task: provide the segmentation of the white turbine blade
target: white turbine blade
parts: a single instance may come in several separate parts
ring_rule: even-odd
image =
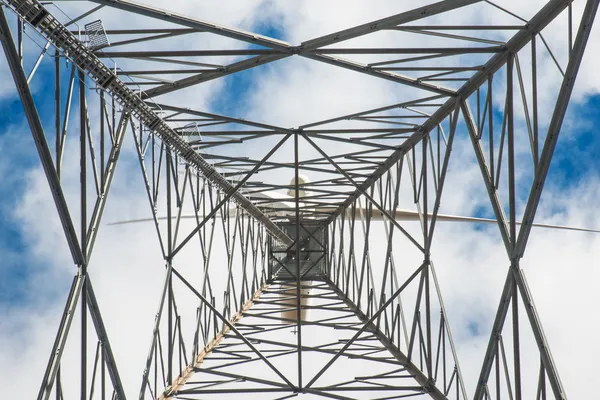
[[[498,222],[494,219],[462,216],[442,214],[438,214],[437,221],[444,222],[478,223],[493,224]],[[532,226],[540,228],[549,229],[574,231],[594,233],[600,233],[600,230],[578,227],[538,223],[533,223]],[[414,211],[399,209],[395,209],[394,218],[398,221],[419,221],[420,217],[418,212]],[[119,221],[109,223],[106,225],[120,225],[138,223],[150,222],[154,220],[153,218],[136,219]],[[274,192],[264,192],[259,196],[252,196],[273,199],[281,199],[290,198],[287,195]],[[379,209],[372,209],[372,220],[379,221],[384,220],[384,215]],[[282,205],[289,208],[295,207],[288,202],[276,202],[275,205]],[[196,215],[182,215],[180,219],[195,219]],[[357,216],[361,210],[364,216],[367,211],[367,207],[357,208]],[[317,211],[330,212],[335,210],[332,208],[318,208]],[[166,217],[158,217],[159,222],[168,218]],[[178,219],[174,215],[171,219]],[[517,222],[520,226],[523,222]],[[433,215],[429,213],[430,219]],[[229,209],[231,211],[236,209]]]
[[[150,222],[154,221],[154,218],[142,218],[140,219],[123,220],[107,223],[106,225],[110,226],[119,225],[132,224],[139,223]],[[196,219],[196,216],[193,214],[186,215],[181,215],[180,219]],[[168,217],[157,217],[157,220],[161,221],[169,219]],[[172,216],[171,219],[175,220],[179,217],[175,216]],[[216,217],[220,217],[220,213],[217,213]],[[199,218],[201,220],[204,218],[200,215]],[[235,211],[235,209],[230,209],[230,211]]]
[[[285,194],[280,193],[276,192],[257,192],[249,195],[250,198],[257,199],[267,199],[272,200],[289,199],[294,200]],[[124,220],[108,223],[106,224],[110,226],[130,224],[137,223],[152,222],[155,218],[143,218],[139,219]],[[278,201],[271,204],[278,208],[286,207],[287,208],[295,208],[295,204],[285,201]],[[194,219],[197,217],[192,214],[187,215],[182,215],[180,219]],[[160,221],[168,219],[166,217],[158,217],[157,219]],[[177,216],[172,216],[172,219],[177,219]],[[235,208],[231,208],[230,211],[235,211]],[[219,217],[221,213],[217,213],[217,217]],[[198,217],[202,220],[202,215]]]
[[[437,221],[452,222],[482,223],[491,224],[497,224],[497,220],[495,219],[473,217],[450,215],[442,214],[438,214]],[[596,233],[600,233],[600,230],[578,227],[538,223],[533,223],[532,226],[541,228],[563,230],[586,232]],[[396,209],[394,215],[394,219],[402,221],[419,221],[420,219],[419,213],[415,211]],[[380,210],[373,209],[372,214],[372,220],[383,220],[384,216]],[[368,210],[364,207],[362,208],[358,208],[357,211],[362,210],[365,215]],[[431,218],[432,214],[428,212],[428,216]],[[517,222],[517,225],[521,225],[523,222]]]
[[[251,199],[255,199],[278,200],[271,204],[277,207],[282,206],[288,208],[295,208],[295,199],[283,193],[272,191],[268,191],[264,192],[259,192],[248,194],[250,193],[245,194]]]
[[[497,224],[497,220],[493,219],[472,217],[459,216],[439,214],[437,218],[439,222],[440,221],[468,222],[493,224]],[[596,233],[600,233],[600,230],[586,228],[558,225],[538,223],[533,223],[532,226],[541,228],[576,231]],[[517,222],[516,225],[521,225],[523,222]],[[428,215],[431,217],[431,214]]]
[[[596,233],[600,233],[600,230],[578,227],[574,227],[558,225],[535,223],[532,224],[533,227],[538,227],[548,229],[566,230],[573,231],[585,232]],[[517,221],[517,225],[521,225],[522,223]]]

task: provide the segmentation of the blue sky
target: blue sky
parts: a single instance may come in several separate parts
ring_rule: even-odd
[[[25,237],[18,220],[13,213],[14,207],[25,193],[27,171],[41,166],[19,101],[13,89],[10,96],[0,97],[0,149],[3,153],[0,161],[0,180],[4,183],[0,189],[0,249],[4,255],[0,273],[0,312],[7,308],[25,308],[36,300],[35,294],[29,291],[28,281],[40,261],[32,255],[32,243]],[[592,96],[580,104],[573,103],[570,107],[550,171],[545,191],[559,193],[578,187],[590,177],[599,175],[600,164],[593,157],[600,148],[600,139],[594,130],[600,119],[600,96]],[[235,116],[245,116],[245,108],[252,88],[260,74],[264,74],[265,68],[261,67],[225,77],[223,92],[213,98],[209,112]],[[40,114],[52,141],[54,128],[53,111],[53,64],[47,56],[34,81],[35,96]],[[254,32],[285,40],[285,32],[279,27],[266,24],[255,27]],[[474,318],[467,326],[467,331],[473,336],[487,334]],[[62,63],[63,105],[66,98],[68,74]],[[489,209],[476,210],[475,215],[489,216]],[[284,68],[286,64],[277,62],[266,68]],[[77,110],[77,95],[73,100],[73,110]],[[65,292],[66,288],[56,288],[60,292]],[[50,82],[46,87],[40,82]],[[0,63],[5,63],[2,55]],[[125,167],[122,162],[118,168]]]
[[[28,247],[28,243],[12,213],[14,206],[23,195],[26,171],[39,166],[39,160],[25,118],[20,102],[13,91],[12,96],[3,98],[0,102],[0,109],[6,110],[0,116],[0,147],[4,152],[11,149],[3,158],[3,163],[10,163],[10,170],[1,170],[3,184],[0,188],[0,195],[3,200],[0,206],[0,248],[5,252],[3,267],[0,271],[0,308],[7,305],[12,307],[26,304],[31,300],[26,283],[31,269]],[[571,105],[564,125],[547,180],[546,191],[563,191],[577,186],[584,182],[590,174],[598,175],[600,171],[600,164],[594,161],[594,155],[600,148],[600,138],[595,131],[595,127],[600,121],[600,96],[592,96],[583,103]],[[235,105],[244,103],[245,96],[252,87],[255,77],[263,72],[258,68],[231,75],[225,78],[225,85],[223,93],[214,99],[211,112],[237,116],[241,114]],[[44,108],[40,104],[53,104],[54,98],[53,84],[46,89],[38,89],[35,93],[38,110],[47,130],[53,133],[54,125],[52,108]],[[53,64],[46,61],[39,70],[35,81],[54,80]],[[63,87],[62,100],[65,105],[69,71],[62,67]],[[281,30],[265,29],[259,33],[279,38],[283,37]],[[491,217],[489,207],[485,207],[474,213],[478,216]],[[76,112],[78,105],[76,93],[73,97],[72,111]],[[489,229],[484,224],[480,229]],[[570,117],[578,115],[575,121]]]
[[[265,73],[265,66],[242,71],[222,78],[224,85],[222,92],[215,96],[210,104],[211,111],[215,113],[235,117],[241,117],[244,113],[245,101],[248,97],[249,91],[251,91],[255,85],[257,76]],[[282,27],[267,22],[261,23],[254,27],[253,32],[262,35],[281,40],[285,40],[285,33]],[[251,45],[247,48],[265,49],[264,47],[256,45]],[[276,68],[282,64],[277,62],[266,68]],[[240,43],[243,47],[245,45]]]
[[[0,249],[3,253],[4,260],[0,269],[0,311],[6,307],[23,307],[34,301],[38,302],[28,285],[30,276],[33,272],[32,263],[37,261],[31,257],[31,242],[27,240],[14,213],[14,207],[25,194],[27,171],[41,166],[39,159],[18,95],[13,85],[9,94],[0,98],[0,141],[0,150],[5,153],[0,164],[1,179],[3,183],[0,188]],[[225,115],[242,116],[244,110],[240,109],[259,74],[264,73],[264,69],[256,68],[222,78],[225,83],[222,92],[214,96],[208,111]],[[32,82],[32,89],[38,112],[42,121],[51,149],[54,149],[54,78],[54,59],[48,55],[53,54],[53,50],[47,53]],[[258,24],[252,29],[256,33],[275,38],[285,40],[282,28],[267,21]],[[61,100],[63,111],[66,104],[71,66],[61,59]],[[78,89],[76,83],[73,93],[69,131],[78,127]],[[33,56],[24,60],[26,75],[35,60]],[[13,80],[7,69],[5,79]],[[0,63],[6,64],[3,52]],[[251,44],[250,48],[261,48]]]
[[[4,170],[2,179],[5,183],[0,189],[0,194],[3,200],[0,206],[0,247],[6,253],[4,266],[0,271],[0,305],[16,306],[27,303],[29,299],[28,288],[24,285],[31,270],[28,254],[28,244],[12,212],[14,206],[23,195],[25,171],[39,166],[39,161],[16,91],[13,91],[10,95],[0,98],[0,109],[6,111],[0,114],[0,142],[4,151],[11,150],[4,158],[4,163],[10,163],[10,170]],[[595,150],[600,149],[600,137],[593,131],[600,118],[600,96],[587,97],[585,102],[571,104],[549,174],[546,190],[561,191],[578,186],[591,174],[597,175],[600,167],[594,160]],[[225,77],[223,91],[213,98],[208,111],[226,115],[243,116],[245,103],[259,75],[265,72],[264,66]],[[52,58],[46,56],[33,81],[34,96],[38,107],[38,111],[48,133],[49,140],[53,140],[54,122],[53,110],[54,98],[54,66]],[[262,23],[253,28],[256,33],[275,38],[285,40],[285,33],[280,25]],[[66,102],[69,71],[63,61],[61,65],[62,87],[61,96],[63,107]],[[73,115],[77,115],[78,97],[75,89],[72,105]],[[483,208],[475,215],[491,217],[489,209]],[[283,68],[283,63],[276,62],[267,68]],[[19,174],[11,173],[19,170]]]
[[[597,127],[600,120],[600,96],[596,95],[589,98],[582,104],[572,103],[569,108],[570,119],[565,122],[563,133],[556,151],[549,173],[548,183],[550,188],[561,190],[578,185],[590,175],[597,175],[600,171],[600,163],[597,162],[596,155],[600,147],[600,139],[597,132]]]
[[[0,97],[0,109],[5,111],[0,116],[0,147],[4,154],[1,167],[3,184],[0,188],[0,195],[3,199],[0,205],[0,247],[10,256],[0,272],[0,309],[7,304],[11,306],[26,304],[37,295],[31,293],[27,284],[29,275],[33,269],[30,245],[32,244],[25,235],[14,212],[15,208],[22,199],[27,181],[28,171],[41,167],[39,159],[16,89],[7,96]],[[54,59],[46,56],[32,81],[32,89],[38,112],[47,134],[47,140],[54,142],[54,123]],[[61,100],[64,108],[66,102],[70,70],[66,69],[66,64],[61,62]],[[72,117],[78,108],[78,99],[75,86],[72,104]],[[12,77],[6,69],[6,78],[12,82]],[[26,74],[28,62],[27,58],[24,62]],[[2,63],[6,62],[2,53]]]

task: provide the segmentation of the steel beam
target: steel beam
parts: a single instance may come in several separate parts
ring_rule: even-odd
[[[588,0],[585,7],[573,48],[569,55],[569,60],[560,89],[547,133],[543,149],[539,161],[523,218],[523,224],[520,229],[513,256],[522,258],[541,195],[562,125],[575,83],[576,78],[598,9],[599,1],[595,0]]]
[[[83,283],[85,279],[79,272],[74,278],[71,287],[59,326],[58,332],[56,336],[47,366],[44,375],[40,389],[38,393],[37,400],[47,400],[49,397],[60,367],[60,363],[70,329],[71,324],[75,315],[80,295],[82,291]]]
[[[80,266],[84,261],[84,256],[78,241],[67,203],[64,196],[56,170],[53,165],[52,157],[35,104],[25,74],[21,65],[18,53],[13,41],[9,26],[2,8],[0,6],[0,40],[21,100],[43,168],[51,190],[52,194],[74,263]]]
[[[390,28],[428,17],[460,8],[469,5],[477,3],[482,0],[451,0],[447,1],[442,1],[418,8],[392,16],[384,18],[354,27],[326,35],[321,37],[306,41],[301,44],[301,49],[305,50],[313,50],[333,44],[362,36],[377,31]]]
[[[402,155],[407,153],[426,135],[448,117],[462,100],[467,98],[486,82],[489,76],[505,65],[510,55],[516,53],[532,40],[533,35],[545,27],[568,6],[568,2],[561,0],[551,0],[534,16],[524,28],[516,33],[506,44],[504,51],[495,55],[483,65],[482,69],[472,76],[457,92],[432,114],[430,118],[418,128],[417,132],[412,135],[370,175],[368,179],[363,182],[358,190],[348,198],[330,218],[332,220],[350,206],[357,197],[365,191],[398,161]]]
[[[92,287],[91,281],[88,276],[86,284],[86,288],[87,306],[98,336],[98,339],[101,345],[104,358],[112,384],[118,400],[125,400],[127,399],[118,370],[116,361],[108,338],[108,334],[106,330],[96,297]]]
[[[194,150],[132,90],[118,78],[116,74],[99,60],[97,56],[86,47],[36,0],[3,0],[23,19],[29,23],[52,43],[70,57],[77,66],[95,81],[97,85],[113,95],[128,110],[154,132],[172,149],[209,180],[226,193],[231,195],[236,202],[250,214],[266,226],[270,233],[283,243],[291,244],[292,240],[275,224],[236,189]]]
[[[86,257],[87,261],[89,262],[97,234],[112,182],[118,161],[121,148],[125,135],[130,116],[126,110],[123,110],[119,123],[115,133],[115,139],[105,167],[101,165],[103,177],[101,191],[96,202],[92,214],[87,232]]]
[[[540,393],[545,392],[546,373],[556,399],[566,398],[519,262],[525,248],[577,72],[600,0],[588,0],[576,41],[572,43],[570,1],[550,0],[532,19],[519,26],[488,27],[464,26],[467,30],[502,29],[518,31],[507,43],[494,42],[487,48],[325,48],[381,30],[401,30],[473,41],[470,37],[434,32],[436,26],[402,26],[418,20],[473,4],[480,0],[447,0],[310,40],[296,45],[124,0],[90,0],[101,5],[83,15],[87,15],[106,5],[187,28],[136,30],[157,36],[120,41],[122,45],[196,32],[206,32],[264,47],[260,49],[221,50],[92,52],[36,0],[1,0],[39,32],[75,63],[83,85],[86,74],[94,80],[98,89],[109,94],[125,107],[117,128],[113,103],[112,150],[106,163],[102,146],[100,181],[97,176],[83,86],[80,90],[81,192],[81,244],[77,240],[60,187],[60,168],[71,96],[68,101],[63,132],[60,123],[59,51],[56,63],[56,170],[22,68],[22,25],[16,50],[4,14],[0,14],[0,35],[63,225],[74,261],[82,267],[73,284],[39,396],[47,398],[56,381],[57,399],[60,395],[59,360],[80,291],[86,294],[82,299],[81,398],[87,398],[86,303],[102,344],[108,339],[87,274],[87,266],[128,122],[132,127],[167,271],[140,393],[161,394],[150,387],[150,367],[158,368],[157,356],[162,357],[160,326],[164,305],[168,307],[166,359],[168,388],[162,396],[220,394],[229,390],[209,387],[182,389],[196,369],[193,361],[176,380],[178,354],[180,365],[185,353],[172,280],[172,273],[195,295],[213,324],[201,324],[199,307],[193,354],[202,363],[229,330],[260,360],[282,379],[280,383],[251,377],[248,382],[273,385],[262,389],[231,389],[228,393],[286,391],[345,399],[347,391],[385,391],[394,385],[377,387],[343,384],[316,387],[315,383],[341,355],[386,362],[375,347],[368,355],[354,353],[364,332],[373,333],[399,363],[406,364],[420,386],[405,386],[405,390],[423,390],[435,398],[444,399],[455,378],[457,398],[466,397],[449,328],[445,330],[445,310],[429,258],[436,221],[454,218],[437,214],[460,110],[464,119],[511,264],[492,330],[474,398],[490,397],[487,384],[495,360],[497,374],[503,361],[509,391],[521,399],[521,359],[518,297],[520,293],[541,357]],[[437,95],[306,125],[293,129],[169,105],[155,104],[143,99],[168,93],[295,55],[428,91]],[[533,128],[529,130],[535,174],[522,226],[516,219],[517,190],[512,78],[516,54],[530,42],[535,54],[535,37],[565,9],[569,7],[569,60],[542,154],[538,161],[536,60],[533,64]],[[303,344],[302,332],[308,332],[310,323],[301,319],[302,278],[300,273],[302,216],[313,217],[332,228],[326,268],[339,300],[329,310],[352,311],[365,325],[353,323],[351,337],[341,348],[312,348]],[[279,355],[263,350],[248,332],[252,327],[235,323],[244,314],[255,318],[248,305],[263,303],[251,293],[260,288],[265,279],[265,257],[279,252],[267,251],[264,238],[252,228],[257,220],[286,248],[286,261],[274,260],[294,278],[296,319],[297,336]],[[509,219],[500,200],[494,170],[492,75],[507,66],[507,97],[505,109],[508,145]],[[110,55],[117,57],[147,57],[148,61],[173,62],[150,57],[249,56],[227,66],[197,63],[195,69],[171,69],[119,72],[110,69],[98,59]],[[442,311],[438,356],[447,331],[456,368],[447,386],[444,362],[444,383],[435,387],[434,352],[430,276],[435,283]],[[398,282],[392,244],[397,226],[424,255],[423,265],[400,287]],[[226,250],[226,283],[222,305],[216,306],[208,268],[211,262],[215,217],[220,214]],[[198,235],[204,268],[203,287],[201,292],[172,267],[173,257]],[[272,134],[284,137],[261,159],[201,153],[234,143],[264,138]],[[383,65],[470,53],[491,53],[490,58],[483,66],[459,67],[379,67]],[[387,244],[382,284],[374,283],[368,244],[371,221],[384,217]],[[173,82],[155,76],[155,87],[137,95],[118,76],[181,73],[196,74]],[[397,209],[404,156],[407,160],[418,211],[409,214]],[[295,184],[250,183],[251,195],[239,191],[259,171],[285,171],[294,168]],[[421,274],[409,340],[399,293]],[[163,245],[156,211],[164,159],[167,171],[167,246]],[[86,225],[86,170],[88,150],[89,143],[98,197],[90,224]],[[179,244],[177,238],[188,182],[193,198],[196,226]],[[306,385],[302,375],[304,350],[334,356]],[[414,54],[421,56],[366,64],[338,58],[337,54]],[[294,190],[293,207],[273,206],[274,220],[269,219],[264,209],[278,200],[259,196],[282,188]],[[189,144],[180,132],[168,123],[198,122],[209,139]],[[272,358],[296,352],[298,385],[270,362]],[[446,79],[445,73],[468,71],[469,80],[456,91],[424,82]],[[300,200],[299,174],[301,169],[335,176],[306,185],[313,193]],[[101,353],[118,397],[125,397],[109,344]],[[405,231],[395,218],[408,215],[422,222],[423,246]],[[294,162],[267,161],[291,135],[294,135]],[[500,335],[511,305],[513,322],[510,367]],[[315,138],[338,142],[355,148],[332,156],[315,144]],[[301,161],[298,144],[301,135],[321,154],[317,158]],[[357,261],[355,234],[357,213],[362,222],[365,243],[361,260]],[[358,128],[321,129],[314,127],[347,119],[359,121]],[[449,121],[450,135],[443,163],[440,158],[441,126]],[[389,71],[398,70],[442,72],[415,80]],[[488,113],[490,165],[480,142]],[[152,152],[152,181],[146,175],[143,156],[150,145]],[[210,129],[219,124],[236,124],[253,127],[244,131]],[[209,373],[225,379],[240,380],[242,376],[209,368]],[[296,231],[294,241],[276,223],[286,220]],[[174,157],[186,163],[182,190]],[[488,94],[481,121],[479,93],[487,85]],[[471,114],[467,100],[477,92],[477,118]],[[247,172],[217,173],[216,167],[245,168]],[[160,155],[156,165],[154,136],[162,138]],[[401,325],[408,348],[407,356],[400,351]],[[412,115],[387,115],[394,108],[405,108]],[[325,326],[347,327],[338,321],[317,321]],[[141,120],[139,142],[136,135],[133,118]],[[428,185],[435,186],[435,202],[429,211],[431,191]],[[276,320],[272,310],[262,312],[262,318]],[[188,167],[198,170],[195,188]],[[253,262],[252,290],[246,269]],[[459,30],[459,26],[443,25],[438,30]],[[263,271],[257,267],[257,256],[262,252]],[[500,176],[503,138],[496,173]],[[242,276],[235,275],[240,253]],[[433,154],[437,127],[437,166]],[[148,139],[144,142],[142,124],[148,127]],[[201,340],[208,345],[203,352],[197,352]],[[361,128],[366,123],[384,124],[373,128]],[[167,118],[160,118],[158,110],[171,112]],[[245,359],[232,349],[223,353]],[[227,206],[235,201],[242,208],[233,210]],[[201,191],[200,182],[210,185],[207,192]],[[427,107],[437,109],[431,114],[421,111]],[[204,224],[214,222],[209,235]],[[421,357],[421,369],[411,357]],[[117,34],[133,34],[124,30],[112,30]],[[208,342],[212,329],[218,337]],[[213,203],[214,188],[221,189]],[[155,369],[154,387],[160,380]],[[362,196],[369,204],[361,208]],[[380,201],[375,200],[376,184]],[[239,181],[231,185],[227,177]]]
[[[157,96],[197,84],[219,76],[248,69],[258,65],[262,65],[297,54],[320,61],[351,69],[355,71],[368,73],[376,76],[417,87],[448,95],[454,95],[453,91],[394,74],[369,69],[348,61],[312,53],[317,49],[331,44],[358,37],[385,29],[442,13],[476,3],[482,0],[449,0],[436,3],[365,24],[302,43],[300,46],[293,46],[285,42],[260,35],[247,33],[240,30],[234,29],[176,14],[151,7],[124,0],[91,0],[98,3],[158,19],[164,20],[181,25],[263,46],[281,52],[277,54],[260,56],[233,64],[214,74],[208,73],[201,73],[178,81],[173,84],[164,85],[144,92],[143,97],[148,98]]]

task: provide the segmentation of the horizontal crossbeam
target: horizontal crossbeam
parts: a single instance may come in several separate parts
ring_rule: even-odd
[[[49,42],[69,56],[76,66],[83,71],[101,88],[115,97],[115,99],[157,135],[174,151],[190,165],[200,172],[205,178],[224,192],[226,196],[230,195],[236,203],[264,225],[271,234],[286,245],[292,245],[292,240],[273,222],[219,173],[181,137],[148,105],[96,56],[36,0],[3,0],[18,16],[38,30]]]

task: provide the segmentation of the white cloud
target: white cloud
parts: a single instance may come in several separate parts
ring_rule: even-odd
[[[23,173],[26,178],[21,200],[14,215],[26,240],[28,256],[36,267],[27,284],[33,295],[29,303],[12,309],[0,308],[4,316],[0,325],[0,343],[8,343],[0,358],[0,382],[22,388],[22,398],[33,398],[44,368],[58,323],[68,283],[75,272],[43,174],[38,167]],[[556,361],[568,394],[574,398],[585,397],[594,378],[593,359],[587,354],[599,354],[600,348],[594,346],[593,333],[600,324],[593,308],[598,296],[594,286],[598,273],[594,267],[598,239],[591,234],[534,231],[523,265]],[[159,253],[154,230],[150,225],[132,225],[124,227],[102,226],[90,268],[90,272],[126,388],[131,393],[137,393],[162,283],[164,263]],[[508,260],[495,227],[476,229],[468,225],[452,226],[440,223],[437,230],[433,256],[455,337],[466,382],[472,392],[508,266]],[[388,83],[318,63],[292,58],[263,69],[239,113],[253,119],[269,121],[286,127],[397,102],[406,95]],[[336,2],[302,3],[227,2],[227,6],[189,6],[189,2],[178,1],[167,4],[169,9],[229,25],[251,29],[264,19],[281,24],[287,40],[295,44],[316,36],[402,11],[389,1],[378,7],[364,8],[362,2],[345,3],[343,8]],[[443,201],[443,211],[470,214],[487,204],[485,191],[468,142],[458,140]],[[539,215],[546,220],[567,225],[598,227],[600,222],[593,211],[600,190],[599,180],[593,177],[580,186],[563,192],[546,192]],[[150,215],[132,149],[132,142],[128,139],[108,203],[104,222]],[[68,156],[63,180],[69,201],[74,205],[78,201],[77,142],[73,139],[68,142]],[[600,84],[594,71],[594,50],[590,47],[578,82],[577,101],[584,101],[586,95],[596,92]],[[185,90],[181,100],[201,109],[207,108],[223,84],[215,82]],[[79,319],[77,315],[65,357],[75,365]],[[508,7],[528,18],[540,4],[531,2],[511,2]],[[197,245],[181,255],[177,263],[192,273]],[[206,46],[217,47],[231,41],[200,33]],[[524,359],[537,361],[537,351],[529,345],[523,349]],[[394,46],[393,34],[380,35],[383,44]],[[563,44],[564,36],[548,34],[549,42]],[[182,304],[182,313],[193,313],[194,300],[188,297],[188,309]],[[465,19],[487,16],[480,11],[462,14]],[[31,147],[9,155],[16,158],[31,151]],[[3,179],[11,173],[0,164]],[[398,259],[412,265],[403,254],[396,254]],[[159,101],[173,100],[178,94],[166,96]],[[556,202],[564,212],[556,215]],[[76,393],[76,384],[67,389]],[[478,329],[474,337],[472,323]],[[110,20],[116,27],[121,21]],[[564,20],[557,29],[565,28]],[[538,371],[527,370],[528,376]],[[0,93],[6,93],[1,83]],[[46,299],[43,304],[35,298]]]

